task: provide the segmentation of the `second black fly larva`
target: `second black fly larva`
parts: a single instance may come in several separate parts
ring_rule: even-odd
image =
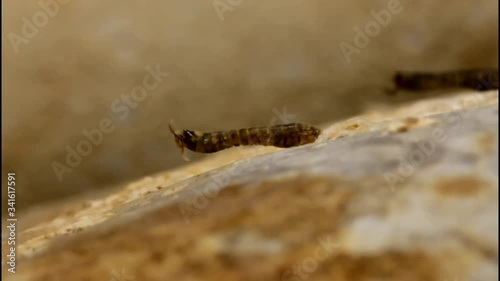
[[[445,88],[468,88],[480,91],[485,91],[494,89],[498,89],[499,80],[498,79],[498,69],[472,69],[468,70],[463,70],[439,73],[417,72],[397,72],[394,77],[394,82],[397,89],[417,91],[422,90],[431,90]]]
[[[195,152],[204,153],[212,153],[236,146],[253,145],[273,146],[285,148],[312,143],[317,139],[321,132],[320,129],[311,125],[295,123],[263,127],[248,128],[236,130],[222,131],[208,133],[204,133],[190,130],[184,130],[176,132],[173,127],[171,122],[169,127],[175,138],[176,143],[182,154],[185,148]]]

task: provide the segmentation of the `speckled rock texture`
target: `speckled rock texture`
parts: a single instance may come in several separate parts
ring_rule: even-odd
[[[446,98],[424,100],[390,112],[372,112],[344,121],[324,125],[324,131],[316,143],[291,149],[253,147],[230,149],[189,165],[142,179],[99,199],[75,201],[63,207],[53,206],[53,217],[23,218],[31,222],[20,234],[18,273],[6,275],[7,280],[106,280],[121,281],[144,280],[369,280],[497,280],[498,273],[498,91],[480,93],[463,92]]]
[[[337,0],[333,1],[275,0],[261,1],[237,0],[183,1],[150,0],[146,2],[133,0],[39,0],[35,1],[3,0],[2,4],[7,12],[3,14],[2,59],[3,139],[3,174],[12,170],[18,173],[18,205],[23,211],[39,203],[87,192],[96,192],[184,164],[166,126],[171,117],[182,127],[205,131],[214,131],[266,125],[272,122],[283,122],[284,110],[295,117],[294,121],[315,125],[344,119],[381,106],[399,105],[423,97],[419,95],[386,96],[382,88],[391,86],[392,75],[398,70],[417,71],[442,71],[480,67],[498,67],[498,0],[454,1],[416,0]],[[79,164],[59,180],[51,165],[55,161],[64,164],[68,146],[73,149],[86,138],[82,132],[96,129],[103,118],[111,118],[115,127]],[[127,106],[122,99],[143,83],[148,67],[157,67],[169,74],[139,102]],[[27,21],[43,22],[43,10],[53,10],[46,23],[13,44],[8,34],[22,35]],[[340,46],[343,42],[355,47],[357,40],[359,48],[347,60]],[[364,42],[356,30],[365,30],[368,25],[373,35]],[[397,14],[383,15],[391,3],[400,3]],[[58,11],[41,3],[61,2]],[[220,18],[218,11],[223,4],[230,5]],[[374,14],[382,17],[384,26],[377,24]]]

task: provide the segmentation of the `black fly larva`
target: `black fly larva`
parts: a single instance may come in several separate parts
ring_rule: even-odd
[[[397,89],[417,91],[422,90],[429,90],[445,88],[468,88],[480,91],[485,91],[494,89],[498,89],[498,69],[472,69],[470,70],[463,70],[439,73],[417,72],[395,72],[394,81]]]
[[[294,123],[264,127],[247,128],[243,129],[205,133],[190,130],[174,131],[172,124],[171,122],[169,127],[175,138],[176,143],[183,153],[185,148],[195,152],[204,153],[212,153],[236,146],[259,145],[280,147],[285,148],[313,143],[321,133],[320,129],[311,125]]]

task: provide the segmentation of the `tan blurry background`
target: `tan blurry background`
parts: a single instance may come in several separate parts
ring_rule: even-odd
[[[4,0],[2,35],[3,99],[3,147],[2,178],[8,171],[15,171],[18,179],[17,207],[26,207],[80,193],[99,191],[116,184],[180,165],[184,163],[166,125],[172,117],[180,127],[208,131],[254,126],[268,125],[285,106],[288,113],[296,115],[295,121],[316,124],[345,118],[372,108],[395,105],[420,97],[416,95],[386,96],[382,88],[391,86],[391,76],[395,70],[423,70],[436,71],[470,67],[497,67],[498,53],[498,0],[465,1],[401,0],[402,13],[392,15],[390,22],[348,63],[339,46],[342,41],[354,45],[355,27],[363,28],[373,18],[370,12],[387,9],[388,1],[317,0],[217,1],[235,5],[220,18],[212,1],[189,1],[73,0],[59,8],[30,38],[17,45],[12,43],[13,33],[23,37],[24,18],[33,23],[33,15],[43,10],[38,1]],[[103,118],[111,119],[116,128],[103,139],[81,163],[59,181],[51,165],[55,161],[65,165],[66,145],[75,148],[84,138],[82,130],[96,129]],[[112,102],[141,84],[147,73],[146,66],[156,67],[171,74],[151,92],[122,121],[111,108]]]

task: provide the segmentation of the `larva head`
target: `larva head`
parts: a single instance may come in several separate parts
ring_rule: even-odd
[[[198,136],[196,132],[189,130],[175,131],[173,128],[172,122],[170,122],[169,127],[170,131],[171,131],[175,138],[175,141],[177,145],[181,150],[182,155],[185,160],[189,161],[189,160],[184,154],[184,148],[186,147],[191,150],[194,150]]]
[[[415,81],[412,81],[411,77],[405,73],[400,72],[396,72],[395,76],[394,77],[394,83],[395,83],[397,88],[404,89],[412,89],[416,87],[415,83]]]

